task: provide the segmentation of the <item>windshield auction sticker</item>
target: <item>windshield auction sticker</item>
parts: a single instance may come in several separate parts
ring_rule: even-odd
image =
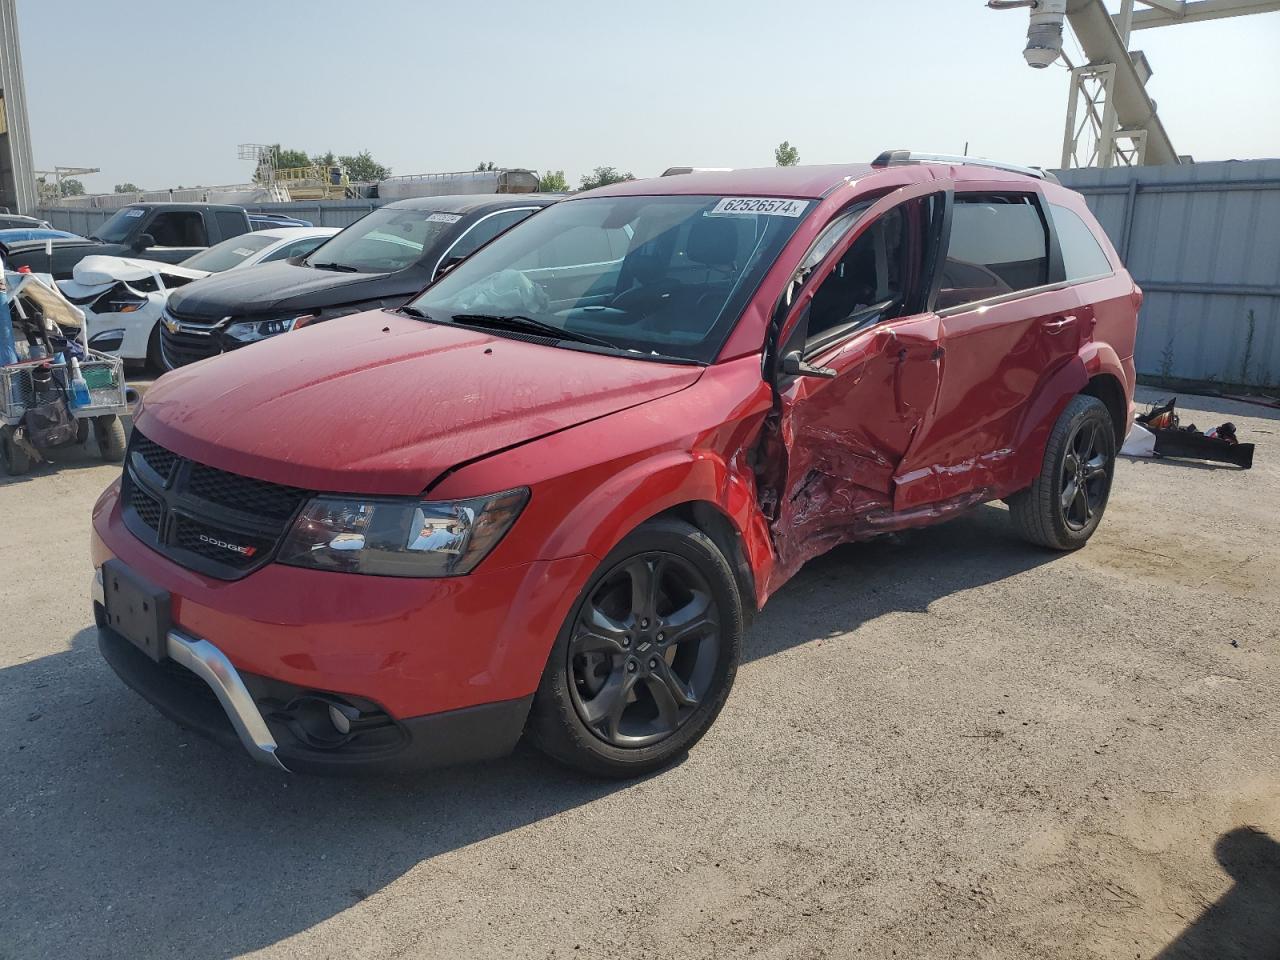
[[[732,197],[722,199],[714,208],[707,212],[708,216],[725,215],[766,215],[771,216],[800,217],[805,211],[807,205],[805,201],[792,199],[759,197]]]
[[[426,218],[427,222],[436,222],[453,224],[457,222],[462,218],[461,215],[446,213],[441,213],[437,212],[432,214]]]

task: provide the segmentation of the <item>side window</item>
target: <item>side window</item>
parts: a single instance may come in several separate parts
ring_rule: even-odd
[[[1114,271],[1102,248],[1090,228],[1080,216],[1070,209],[1052,204],[1050,210],[1058,236],[1067,281],[1072,281],[1101,276],[1111,275]]]
[[[308,254],[318,247],[327,237],[314,237],[296,241],[283,247],[264,258],[260,263],[274,262]]]
[[[145,232],[150,233],[155,239],[157,247],[193,247],[208,246],[208,240],[202,217],[198,212],[161,212],[152,219]]]
[[[941,310],[1043,285],[1048,282],[1048,236],[1037,205],[1030,195],[958,195],[953,210],[950,240],[943,269],[937,309]]]
[[[531,215],[532,210],[512,210],[494,214],[476,223],[447,253],[447,259],[468,257],[482,246],[517,223]]]
[[[919,254],[919,244],[910,243],[908,211],[911,203],[888,211],[862,233],[816,289],[809,310],[806,344],[811,348],[830,342],[838,333],[898,315],[906,304],[909,256]]]
[[[241,235],[246,232],[245,217],[233,211],[215,211],[215,219],[222,239],[224,240]]]

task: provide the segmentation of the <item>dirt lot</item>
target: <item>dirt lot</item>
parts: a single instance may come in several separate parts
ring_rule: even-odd
[[[812,564],[774,599],[751,633],[736,688],[717,726],[680,766],[641,782],[620,785],[579,780],[525,752],[499,764],[392,781],[333,781],[280,775],[183,733],[124,687],[100,660],[90,625],[86,541],[89,506],[116,471],[85,457],[14,482],[0,476],[0,751],[0,957],[462,957],[808,957],[1013,958],[1280,957],[1280,575],[1280,412],[1186,397],[1184,418],[1206,427],[1230,418],[1261,449],[1254,470],[1168,462],[1122,462],[1108,515],[1092,544],[1072,556],[1045,554],[1011,539],[1003,509],[989,506],[942,527],[838,551]]]

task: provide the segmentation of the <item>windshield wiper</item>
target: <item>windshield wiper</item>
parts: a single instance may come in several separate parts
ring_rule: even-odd
[[[427,320],[431,320],[430,315],[411,305],[407,304],[395,309],[396,312],[418,319]]]
[[[467,325],[492,327],[517,331],[526,331],[539,333],[555,339],[568,340],[600,346],[615,350],[620,349],[616,345],[597,337],[564,328],[526,316],[519,315],[457,314],[451,317],[452,321]]]
[[[357,268],[352,266],[335,262],[327,262],[323,263],[311,263],[309,265],[315,268],[335,271],[340,272],[359,272]]]

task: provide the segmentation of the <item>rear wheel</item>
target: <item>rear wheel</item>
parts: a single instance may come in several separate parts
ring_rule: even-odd
[[[6,472],[12,476],[19,476],[27,473],[31,466],[31,459],[27,451],[17,444],[15,437],[15,428],[4,424],[0,429],[0,457],[3,461]]]
[[[731,567],[712,540],[694,526],[672,519],[659,519],[642,525],[611,552],[595,573],[559,633],[545,669],[531,715],[529,733],[536,746],[556,760],[594,776],[636,777],[661,767],[687,751],[709,728],[729,695],[740,656],[743,627],[742,603]]]
[[[1011,516],[1019,533],[1032,543],[1058,550],[1074,550],[1084,545],[1099,525],[1109,497],[1116,459],[1116,439],[1110,413],[1101,401],[1089,395],[1076,395],[1057,420],[1048,442],[1040,474],[1030,488],[1009,498]]]
[[[94,434],[101,458],[108,462],[122,462],[125,456],[126,442],[124,426],[119,417],[114,415],[109,415],[94,418]]]

